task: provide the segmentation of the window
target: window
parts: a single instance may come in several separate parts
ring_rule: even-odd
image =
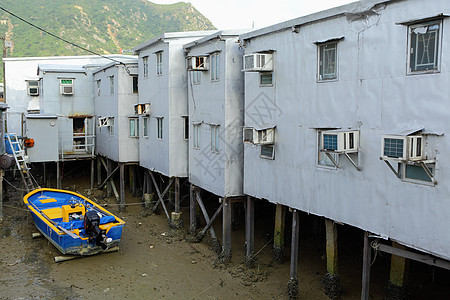
[[[220,53],[215,53],[210,55],[210,62],[211,66],[210,70],[211,74],[211,80],[213,81],[217,81],[219,80],[220,68]]]
[[[147,137],[149,136],[148,133],[148,122],[149,118],[147,117],[143,117],[143,137]]]
[[[441,44],[441,31],[442,20],[413,25],[409,26],[409,58],[408,63],[409,67],[408,69],[410,73],[417,72],[433,72],[439,70],[439,56]]]
[[[189,140],[189,118],[190,117],[186,116],[181,117],[183,118],[184,126],[184,140]]]
[[[60,91],[62,95],[73,95],[74,91],[73,79],[60,79]]]
[[[319,81],[332,80],[337,79],[337,42],[329,42],[331,43],[319,44],[318,47],[318,71]]]
[[[138,94],[138,77],[136,76],[132,76],[132,93],[134,94]]]
[[[115,91],[114,82],[114,76],[112,76],[108,77],[110,78],[110,95],[114,95],[114,89]]]
[[[144,57],[143,58],[143,74],[144,78],[148,78],[148,56]]]
[[[158,75],[162,75],[162,52],[158,52],[157,54],[156,52],[156,74]]]
[[[159,139],[163,139],[163,117],[159,117],[155,118],[157,119],[157,138]]]
[[[39,94],[39,81],[27,81],[27,91],[28,95],[33,96],[38,96]]]
[[[426,182],[431,183],[433,180],[429,176],[422,166],[403,164],[403,175],[404,173],[403,179],[406,181],[419,182]],[[428,169],[433,176],[434,176],[434,165],[436,164],[432,163],[434,164],[427,164]]]
[[[111,136],[114,136],[114,117],[110,117],[109,119],[110,123],[109,128],[109,132]]]
[[[195,149],[199,149],[200,147],[200,139],[199,141],[200,135],[200,128],[201,124],[194,124],[193,127],[193,148]]]
[[[201,74],[203,74],[199,71],[192,71],[190,72],[192,81],[193,84],[200,84],[201,82]]]
[[[101,81],[100,79],[96,81],[97,92],[97,96],[100,96],[101,94]]]
[[[260,86],[272,86],[273,84],[273,73],[260,73]]]
[[[263,158],[274,159],[274,145],[261,145],[261,149],[260,156]]]
[[[132,137],[139,137],[139,119],[137,118],[129,118],[129,136]]]
[[[218,138],[219,130],[219,125],[210,125],[211,135],[211,152],[219,153],[219,142]]]
[[[336,166],[333,162],[332,160],[334,160],[337,164],[339,161],[339,154],[335,153],[330,153],[321,151],[321,149],[332,149],[335,145],[337,149],[337,136],[329,135],[328,137],[326,136],[322,136],[324,132],[325,131],[318,131],[318,162],[317,162],[319,166],[324,166],[329,167],[336,168]]]

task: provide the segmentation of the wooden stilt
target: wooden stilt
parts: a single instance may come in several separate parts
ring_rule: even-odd
[[[107,165],[107,177],[109,177],[111,175],[112,171],[112,163],[110,159],[106,159]],[[111,197],[111,185],[110,181],[108,181],[107,186],[107,195],[105,196],[110,197]]]
[[[3,220],[3,176],[4,172],[3,169],[0,169],[0,220]]]
[[[91,159],[91,172],[90,176],[91,174],[90,181],[90,189],[92,190],[94,189],[94,185],[95,171],[95,166],[94,159]]]
[[[129,165],[128,170],[129,168],[129,183],[131,192],[133,196],[136,194],[136,174],[135,169],[136,169],[134,165]]]
[[[385,290],[387,299],[396,298],[403,299],[407,299],[407,292],[406,285],[408,280],[409,266],[409,259],[398,255],[392,254],[391,258],[390,277],[388,285]],[[393,242],[392,245],[393,249],[404,250],[406,249],[406,247],[397,243],[398,242]]]
[[[43,171],[43,183],[45,187],[49,187],[49,185],[47,183],[47,178],[48,176],[47,171],[47,167],[46,162],[44,162],[42,163]]]
[[[363,259],[362,281],[362,285],[361,300],[369,300],[370,275],[371,253],[371,249],[369,241],[368,232],[365,232],[364,237]]]
[[[100,185],[102,181],[101,179],[102,175],[101,177],[102,174],[101,161],[100,157],[97,156],[97,184]]]
[[[280,264],[284,262],[284,241],[285,223],[286,207],[278,203],[276,206],[275,221],[274,238],[273,253],[275,261]]]
[[[194,192],[195,186],[191,184],[190,187],[190,222],[189,231],[191,235],[194,235],[197,229],[197,220],[196,216],[197,212],[197,207],[195,199]]]
[[[174,191],[175,193],[175,205],[174,210],[175,208],[175,213],[180,213],[181,209],[180,208],[180,179],[179,177],[175,177]]]
[[[120,167],[120,198],[119,209],[120,211],[124,211],[125,209],[125,164],[123,163],[119,163]]]
[[[325,218],[326,234],[326,244],[327,264],[327,268],[328,274],[333,275],[338,275],[338,258],[337,235],[337,227],[335,223],[331,220]]]
[[[197,188],[195,188],[194,193],[195,193],[195,197],[207,223],[210,223],[210,219],[207,212],[200,195],[200,190]],[[221,247],[213,227],[212,226],[208,229],[211,235],[211,240],[212,246],[218,254],[221,252]]]
[[[150,176],[147,176],[147,193],[152,194],[153,192],[153,187],[152,180]],[[147,173],[148,174],[150,171],[147,172]]]
[[[163,199],[164,196],[168,191],[172,185],[174,179],[172,178],[170,179],[168,184],[166,188],[161,195],[160,190],[161,189],[159,189],[154,176],[152,172],[150,171],[149,170],[149,174],[155,186],[155,188],[159,198],[154,207],[153,206],[153,211],[157,211],[156,210],[160,202],[162,206],[169,221],[170,219],[170,217],[167,209]]]
[[[292,219],[292,230],[291,245],[290,268],[290,279],[288,283],[288,294],[290,299],[296,299],[298,292],[298,267],[299,233],[299,218],[298,211],[294,209]]]
[[[247,267],[253,267],[254,257],[254,203],[254,199],[250,196],[247,197],[246,214],[246,223],[245,221],[246,229],[246,263]]]
[[[327,268],[327,273],[323,281],[325,288],[325,293],[332,299],[339,299],[342,292],[342,287],[339,276],[338,271],[338,256],[337,225],[331,220],[325,218],[326,238],[326,246]]]
[[[231,259],[232,254],[231,243],[231,236],[232,226],[231,221],[232,203],[231,203],[229,198],[226,197],[221,200],[224,202],[223,209],[223,233],[222,238],[223,242],[222,251],[222,260],[225,262],[229,262]]]
[[[61,181],[61,174],[60,165],[60,161],[58,161],[56,162],[57,170],[57,189],[61,189],[62,182]]]

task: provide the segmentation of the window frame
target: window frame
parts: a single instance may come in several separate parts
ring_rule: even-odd
[[[108,76],[110,80],[109,81],[110,87],[109,85],[110,89],[110,95],[114,95],[115,93],[115,80],[114,75],[110,75],[112,76]]]
[[[101,96],[101,79],[97,79],[96,82],[97,91],[97,95],[98,97]]]
[[[33,97],[41,95],[40,94],[40,87],[39,80],[28,80],[26,81],[27,85],[27,93],[28,95]],[[36,93],[30,93],[30,89],[36,89]]]
[[[130,117],[129,119],[128,117],[129,123],[129,137],[134,138],[139,138],[139,118],[137,117]],[[132,123],[134,123],[133,127],[133,133],[132,130]]]
[[[215,53],[211,53],[209,58],[210,62],[210,78],[212,82],[215,82],[220,81],[220,52],[213,52]]]
[[[164,135],[163,134],[163,128],[164,122],[163,124],[164,117],[156,117],[157,123],[156,130],[157,128],[157,133],[156,135],[158,140],[163,140]]]
[[[191,75],[192,84],[198,85],[201,84],[201,78],[202,72],[200,71],[190,71]]]
[[[149,132],[148,128],[149,122],[149,117],[147,116],[143,117],[142,118],[142,127],[143,125],[142,135],[144,138],[148,138],[149,136]]]
[[[155,53],[156,57],[156,74],[157,76],[161,76],[163,74],[162,69],[163,65],[163,55],[162,57],[163,52],[161,51]]]
[[[149,67],[148,62],[149,56],[145,56],[142,58],[143,64],[143,76],[144,78],[148,78],[149,74]]]
[[[109,120],[110,118],[110,125],[108,129],[109,129],[109,132],[110,136],[114,136],[115,135],[114,126],[114,117],[110,117]]]
[[[133,75],[132,77],[131,75],[132,79],[132,94],[137,95],[139,92],[139,86],[138,81],[139,83],[138,76]]]
[[[323,168],[337,170],[337,169],[336,165],[332,162],[331,161],[326,154],[326,152],[321,151],[323,138],[322,137],[323,133],[333,129],[327,129],[323,128],[325,129],[317,129],[317,147],[316,166],[320,168]],[[340,157],[338,153],[327,153],[330,154],[333,158],[338,165],[339,163],[339,157]]]
[[[436,163],[434,162],[430,163],[426,163],[427,166],[433,175],[433,179],[428,180],[423,180],[416,178],[407,177],[407,166],[411,166],[424,169],[420,166],[414,164],[410,164],[402,162],[399,162],[399,166],[398,168],[400,172],[400,176],[402,181],[405,182],[430,186],[435,186],[435,182],[432,180],[434,179],[435,181],[436,174]],[[422,172],[424,172],[426,176],[428,176],[425,171]]]
[[[193,124],[193,139],[192,137],[193,143],[193,149],[199,150],[200,148],[200,137],[201,123],[196,123],[198,124]]]
[[[332,40],[327,42],[319,43],[317,45],[317,82],[326,82],[337,81],[339,76],[338,75],[339,67],[338,69],[339,61],[338,48],[339,40]],[[334,73],[328,73],[331,74],[335,74],[331,76],[324,77],[323,70],[325,69],[323,60],[325,57],[325,53],[322,52],[326,50],[325,47],[329,46],[331,45],[335,45],[334,50],[334,59],[335,63],[334,68]]]
[[[210,143],[210,151],[213,153],[219,153],[219,129],[220,125],[212,124],[210,124],[210,138],[211,136]]]
[[[182,116],[183,122],[183,139],[186,141],[190,140],[189,139],[189,116]]]
[[[407,75],[412,75],[434,73],[439,73],[441,69],[442,45],[443,37],[442,39],[443,23],[443,19],[437,19],[415,23],[408,26],[407,49]],[[436,35],[436,39],[435,43],[437,43],[434,54],[438,58],[434,57],[435,63],[435,67],[430,69],[417,69],[416,63],[414,66],[414,70],[412,69],[411,62],[413,59],[413,54],[415,59],[416,58],[417,50],[412,54],[411,52],[412,50],[413,36],[412,34],[414,29],[422,27],[428,27],[435,25],[439,25],[438,32]],[[418,43],[418,39],[416,37],[416,44]]]
[[[262,87],[272,87],[273,85],[273,72],[259,72],[259,86]],[[270,83],[263,83],[262,81],[262,77],[265,75],[271,75],[271,78]]]
[[[274,160],[275,158],[275,145],[273,144],[262,144],[260,147],[260,157],[265,159]],[[272,150],[272,154],[270,156],[268,155],[263,154],[263,150],[266,148],[271,148]]]

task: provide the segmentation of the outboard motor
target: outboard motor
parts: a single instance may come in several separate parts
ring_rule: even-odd
[[[96,245],[101,247],[104,251],[108,246],[108,242],[109,244],[112,240],[112,239],[106,237],[106,233],[105,231],[100,229],[99,227],[100,223],[100,218],[96,211],[87,211],[85,214],[84,227],[86,235],[88,235],[90,239],[90,242],[95,242]]]

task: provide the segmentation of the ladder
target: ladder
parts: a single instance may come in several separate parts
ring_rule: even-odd
[[[21,143],[15,133],[8,133],[7,138],[9,143],[15,160],[17,169],[18,169],[25,187],[26,191],[29,192],[35,189],[35,185],[31,176],[30,169],[25,158],[25,152],[22,148]]]

